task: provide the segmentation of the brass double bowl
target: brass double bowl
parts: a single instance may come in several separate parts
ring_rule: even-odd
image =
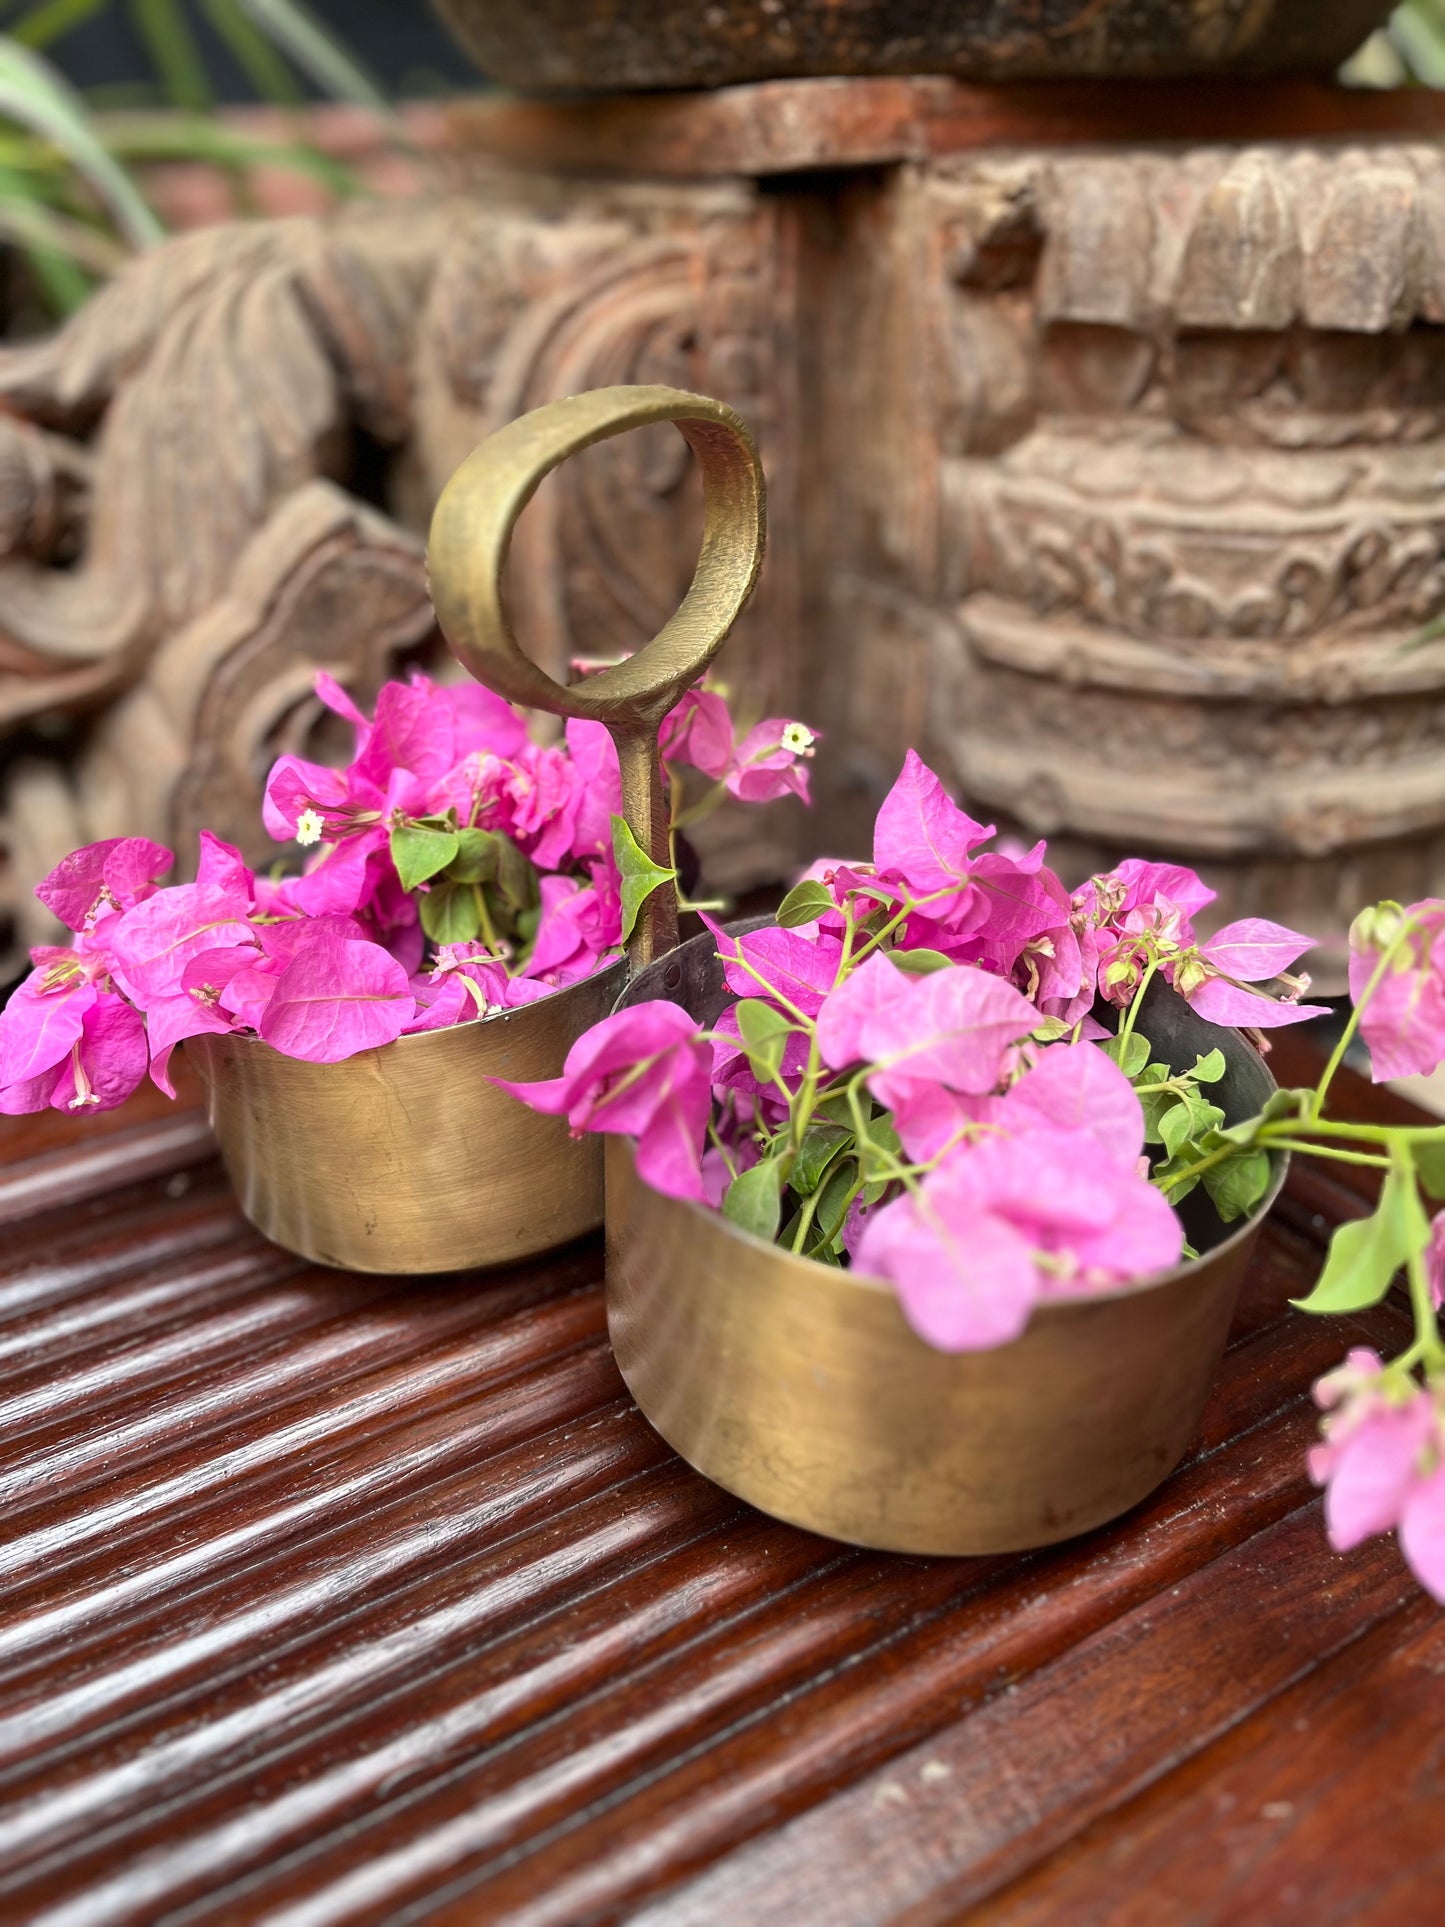
[[[913,1554],[985,1554],[1045,1545],[1109,1521],[1142,1500],[1177,1464],[1198,1426],[1261,1220],[1284,1178],[1283,1159],[1261,1214],[1228,1236],[1202,1201],[1190,1234],[1204,1257],[1131,1287],[1040,1308],[1019,1340],[987,1353],[944,1354],[908,1327],[891,1286],[862,1275],[821,1266],[744,1235],[719,1214],[656,1193],[637,1178],[628,1142],[607,1141],[607,1324],[619,1367],[641,1411],[699,1472],[778,1518],[845,1541]],[[566,398],[498,431],[460,468],[437,507],[428,559],[438,616],[454,650],[479,679],[516,702],[604,721],[617,738],[628,818],[643,847],[667,858],[655,735],[661,718],[712,658],[753,586],[763,545],[762,471],[747,428],[722,404],[667,389],[622,389]],[[205,1036],[190,1044],[241,1207],[270,1238],[319,1262],[370,1271],[426,1272],[515,1261],[593,1229],[603,1220],[602,1146],[518,1105],[488,1081],[556,1077],[575,1038],[617,1004],[668,996],[711,1024],[727,996],[711,936],[676,947],[675,903],[659,890],[629,947],[629,961],[530,1007],[452,1030],[418,1034],[330,1067],[289,1060],[255,1040]],[[701,462],[706,505],[703,550],[688,598],[647,650],[576,687],[564,690],[521,654],[505,622],[498,585],[514,521],[544,474],[578,447],[662,419],[676,422]],[[1218,1044],[1229,1066],[1217,1096],[1232,1123],[1258,1110],[1275,1086],[1260,1058],[1233,1033],[1217,1033],[1166,992],[1146,1018],[1155,1053],[1182,1067]]]

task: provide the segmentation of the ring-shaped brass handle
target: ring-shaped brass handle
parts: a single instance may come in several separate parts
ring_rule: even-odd
[[[618,745],[625,813],[640,846],[665,865],[668,843],[656,735],[663,716],[711,662],[747,600],[760,570],[765,538],[765,486],[755,442],[742,419],[723,402],[661,385],[599,388],[551,402],[493,432],[459,467],[442,492],[431,523],[427,562],[431,594],[441,629],[454,653],[477,679],[512,702],[606,724]],[[680,606],[656,636],[631,657],[572,686],[562,686],[520,650],[502,607],[501,579],[516,521],[543,478],[570,455],[627,430],[660,422],[674,423],[692,448],[700,466],[704,493],[704,531],[694,578]],[[628,949],[637,968],[676,942],[676,896],[665,888],[648,897]]]

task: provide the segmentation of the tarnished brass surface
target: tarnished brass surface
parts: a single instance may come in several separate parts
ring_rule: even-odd
[[[606,1014],[626,978],[622,964],[536,1004],[486,1021],[409,1036],[330,1066],[288,1058],[256,1038],[209,1035],[190,1040],[185,1048],[205,1084],[209,1114],[240,1206],[266,1237],[316,1262],[360,1271],[422,1273],[506,1263],[550,1248],[593,1229],[602,1219],[602,1159],[597,1138],[570,1139],[564,1119],[536,1115],[487,1081],[491,1076],[526,1081],[557,1076],[576,1036]]]
[[[439,623],[454,653],[481,682],[518,704],[605,723],[618,745],[625,812],[640,845],[660,863],[667,863],[667,820],[661,793],[656,737],[662,717],[714,658],[757,580],[765,539],[765,487],[756,445],[742,418],[720,401],[659,385],[600,388],[548,403],[491,434],[455,472],[438,500],[429,535],[427,572]],[[624,662],[565,688],[520,651],[502,603],[501,579],[515,522],[545,475],[570,455],[624,431],[660,422],[675,424],[699,460],[704,492],[704,530],[696,571],[684,601],[654,639]],[[659,889],[644,904],[628,951],[634,967],[642,967],[677,941],[674,893]]]
[[[627,1385],[649,1421],[688,1462],[722,1486],[779,1518],[851,1543],[915,1554],[988,1554],[1045,1545],[1111,1520],[1148,1495],[1178,1462],[1198,1425],[1259,1224],[1284,1178],[1283,1160],[1261,1214],[1191,1264],[1114,1293],[1039,1308],[1020,1340],[993,1351],[952,1355],[932,1349],[910,1330],[887,1283],[815,1264],[740,1233],[716,1212],[661,1196],[637,1180],[630,1141],[607,1140],[607,1296],[610,1339]],[[1157,1054],[1184,1063],[1218,1043],[1230,1064],[1219,1098],[1231,1120],[1254,1111],[1275,1086],[1262,1062],[1241,1039],[1208,1028],[1173,995],[1152,1005],[1148,1031]],[[697,938],[634,983],[624,1001],[667,995],[711,1022],[723,995],[711,937]]]

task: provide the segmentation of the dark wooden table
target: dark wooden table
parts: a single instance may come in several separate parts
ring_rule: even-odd
[[[1445,1616],[1411,1583],[1392,1540],[1332,1555],[1303,1463],[1314,1425],[1307,1386],[1350,1343],[1396,1344],[1406,1319],[1397,1303],[1342,1326],[1291,1313],[1334,1220],[1363,1208],[1356,1191],[1301,1169],[1265,1236],[1198,1448],[1155,1498],[1117,1526],[1031,1558],[922,1562],[856,1552],[772,1524],[683,1467],[630,1407],[606,1349],[598,1246],[504,1275],[377,1281],[304,1267],[251,1233],[230,1200],[197,1113],[155,1105],[80,1127],[53,1116],[4,1123],[0,1284],[0,1921],[459,1921],[829,1924],[969,1918],[1015,1922],[1438,1922],[1445,1913]]]

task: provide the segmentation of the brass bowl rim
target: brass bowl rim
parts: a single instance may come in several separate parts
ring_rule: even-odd
[[[611,981],[624,982],[629,969],[625,955],[608,966],[527,1005],[469,1019],[465,1022],[402,1035],[385,1045],[370,1047],[329,1063],[297,1058],[279,1051],[255,1032],[203,1032],[186,1043],[218,1042],[261,1049],[289,1062],[306,1064],[313,1069],[336,1069],[365,1059],[381,1057],[408,1047],[414,1055],[417,1047],[441,1048],[440,1041],[459,1034],[508,1026],[537,1012],[555,1010],[562,1006],[572,992]]]
[[[1223,1257],[1256,1231],[1275,1203],[1288,1173],[1290,1153],[1271,1153],[1275,1166],[1271,1184],[1261,1204],[1218,1244],[1210,1246],[1198,1259],[1184,1260],[1167,1270],[1111,1288],[1040,1300],[1031,1316],[1112,1302],[1183,1282],[1202,1264]],[[840,1285],[886,1294],[896,1300],[898,1295],[891,1281],[870,1273],[824,1265],[761,1239],[733,1224],[722,1212],[689,1199],[667,1199],[694,1214],[698,1220],[789,1268],[805,1268],[806,1275],[815,1281],[821,1272]],[[666,1198],[638,1174],[635,1180],[653,1196]]]

